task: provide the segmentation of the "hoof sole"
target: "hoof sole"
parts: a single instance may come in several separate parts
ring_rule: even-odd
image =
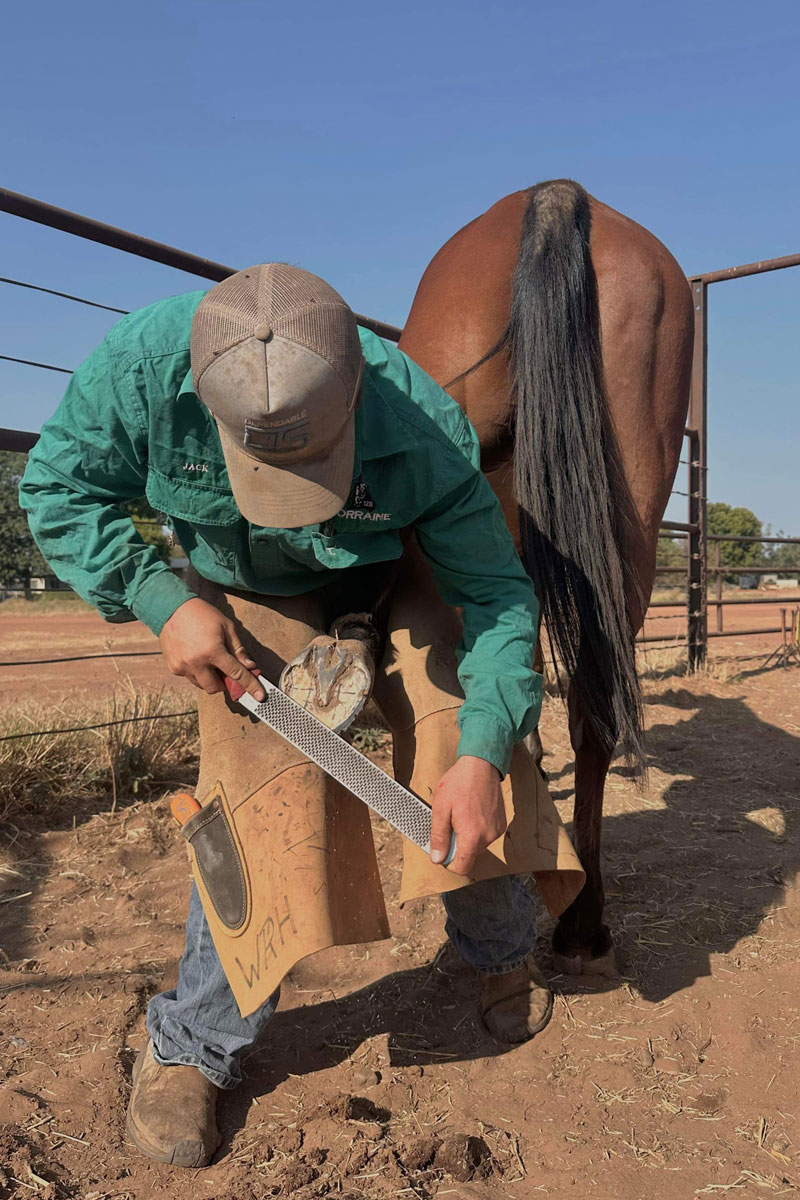
[[[280,680],[281,689],[293,700],[334,731],[340,733],[347,729],[363,709],[371,692],[374,672],[371,658],[366,650],[328,638],[319,638],[285,667]]]

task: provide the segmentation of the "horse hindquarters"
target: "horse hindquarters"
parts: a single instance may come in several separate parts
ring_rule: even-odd
[[[588,875],[585,889],[560,920],[553,942],[562,967],[607,972],[611,938],[602,923],[603,891],[600,867],[600,829],[605,779],[618,734],[635,764],[642,762],[640,694],[635,669],[635,632],[640,628],[654,575],[656,540],[679,457],[687,406],[692,336],[691,295],[681,270],[666,250],[648,231],[591,198],[572,181],[556,181],[507,197],[455,235],[435,257],[419,286],[400,346],[451,392],[467,412],[480,437],[484,465],[536,585],[549,638],[572,677],[569,695],[570,727],[576,762],[574,841]],[[514,461],[516,507],[509,466]]]

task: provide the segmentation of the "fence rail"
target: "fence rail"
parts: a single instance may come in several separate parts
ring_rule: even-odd
[[[32,449],[38,439],[39,435],[31,432],[0,428],[0,451],[21,452],[25,453]]]
[[[690,668],[695,669],[705,660],[709,636],[728,636],[721,626],[723,605],[730,602],[721,597],[721,579],[733,568],[707,563],[707,545],[724,541],[800,543],[800,538],[731,538],[707,533],[707,382],[708,289],[713,283],[800,266],[800,254],[794,254],[690,276],[694,308],[694,343],[688,423],[684,432],[690,447],[685,463],[688,468],[688,491],[677,493],[688,497],[687,522],[664,521],[662,527],[663,536],[684,536],[688,541],[687,567],[658,567],[658,574],[673,573],[687,575],[687,634]],[[237,269],[10,190],[0,188],[0,211],[216,282],[228,277]],[[0,276],[0,283],[43,292],[74,302],[123,314],[126,310],[30,282]],[[0,429],[0,450],[27,452],[36,443],[37,434],[23,431]],[[402,331],[399,327],[356,313],[357,322],[390,341],[399,341]],[[68,368],[1,355],[0,359],[69,374]],[[708,608],[716,607],[718,629],[711,634],[708,629]],[[787,573],[768,567],[743,569],[740,573],[755,574]],[[713,600],[708,597],[708,576],[716,577],[718,595]],[[638,640],[645,642],[657,640],[646,635]],[[762,603],[777,603],[770,598]]]
[[[704,566],[706,579],[712,575],[716,581],[716,596],[708,597],[707,590],[703,600],[706,610],[692,609],[692,594],[690,590],[686,609],[689,633],[684,641],[691,649],[691,628],[705,621],[705,638],[730,637],[781,634],[785,638],[786,626],[768,626],[746,629],[724,629],[724,608],[731,606],[756,605],[786,608],[787,601],[778,588],[776,594],[761,594],[756,597],[725,597],[722,592],[724,576],[729,575],[752,576],[800,576],[800,568],[784,567],[777,565],[756,566],[723,564],[721,560],[721,546],[726,543],[800,545],[800,537],[707,534],[705,541],[715,545],[715,562],[710,565],[706,559]],[[656,575],[675,574],[690,575],[688,559],[686,567],[656,566]],[[642,644],[668,640],[667,635],[641,634],[636,640]],[[647,610],[679,607],[674,602],[651,600]],[[675,525],[680,528],[676,536],[691,536],[681,532],[679,523],[672,522],[667,530],[663,524],[661,537],[675,536]],[[716,629],[710,632],[707,627],[708,610],[714,608]],[[668,615],[646,617],[649,621],[670,619]]]
[[[219,263],[165,244],[10,190],[0,188],[0,211],[132,254],[197,276],[218,282],[235,273],[239,268]],[[356,313],[357,322],[385,339],[397,341],[402,331],[396,326]],[[78,297],[67,297],[81,302]]]

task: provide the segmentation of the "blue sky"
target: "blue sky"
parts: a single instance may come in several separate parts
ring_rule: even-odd
[[[287,5],[255,0],[142,0],[135,6],[80,0],[71,5],[43,1],[4,9],[0,67],[0,142],[3,185],[237,266],[272,259],[291,260],[329,279],[357,309],[401,325],[426,262],[453,232],[504,194],[546,178],[568,175],[663,238],[687,272],[713,269],[800,250],[798,74],[800,15],[792,2],[554,3],[455,0]],[[797,335],[800,300],[800,268],[711,288],[710,496],[753,508],[764,521],[800,535]],[[197,285],[191,277],[0,214],[0,273],[130,309]],[[0,284],[0,352],[73,367],[101,339],[113,316]],[[57,404],[65,377],[0,362],[0,426],[37,428]],[[677,499],[669,513],[681,519],[685,502]]]

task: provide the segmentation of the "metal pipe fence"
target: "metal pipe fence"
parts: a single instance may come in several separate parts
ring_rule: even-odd
[[[236,272],[239,268],[225,265],[79,214],[0,187],[0,211],[132,254],[190,274],[218,282]],[[398,341],[402,331],[396,326],[356,313],[357,322],[385,339]],[[88,303],[79,298],[61,293],[66,298],[82,303]],[[18,281],[3,280],[14,284]]]
[[[688,442],[688,491],[675,493],[688,497],[688,522],[663,521],[661,536],[687,538],[687,567],[659,566],[656,574],[682,574],[687,582],[687,627],[684,642],[688,647],[690,669],[697,669],[705,660],[710,636],[730,636],[721,626],[724,604],[780,603],[780,599],[726,598],[721,595],[721,580],[733,570],[720,562],[719,545],[722,541],[800,543],[800,538],[728,538],[707,533],[707,495],[708,289],[711,284],[800,265],[800,253],[688,277],[694,301],[695,331],[688,424],[684,434]],[[0,187],[0,211],[216,282],[225,278],[238,269]],[[65,300],[122,314],[127,310],[29,282],[0,276],[1,284],[47,293]],[[0,449],[26,453],[36,443],[38,433],[0,428]],[[356,313],[357,322],[387,340],[398,342],[402,332],[399,327]],[[69,375],[70,368],[0,354],[0,359]],[[746,567],[740,573],[753,575],[776,574],[775,567]],[[717,630],[708,631],[708,608],[717,609]],[[717,596],[708,598],[708,577],[717,580]],[[637,641],[647,643],[670,639],[642,634]],[[716,556],[714,564],[708,562],[708,543],[715,543]],[[657,601],[649,607],[668,607],[670,603]],[[749,631],[729,631],[745,636]],[[777,632],[771,629],[754,632]]]
[[[726,574],[764,575],[786,573],[774,567],[742,567],[739,571],[721,563],[720,543],[727,541],[796,544],[800,539],[765,537],[741,538],[709,534],[707,517],[708,433],[708,289],[710,285],[732,279],[800,266],[800,253],[700,274],[689,277],[694,309],[694,340],[688,425],[684,433],[689,442],[687,493],[679,493],[688,497],[688,523],[663,522],[662,536],[687,535],[689,543],[686,568],[687,586],[687,643],[690,670],[695,670],[703,665],[707,656],[709,638],[718,637],[781,633],[783,629],[724,630],[723,611],[725,605],[742,601],[726,599],[722,593],[722,582]],[[716,609],[716,630],[708,631],[708,608]],[[684,573],[684,568],[657,567],[657,574]],[[708,577],[713,577],[716,583],[716,597],[708,598]],[[753,603],[781,604],[781,597],[763,597]],[[637,640],[647,643],[666,640],[653,635],[643,635]],[[715,544],[715,562],[709,565],[708,556],[709,543]],[[654,602],[650,607],[667,607],[666,602]]]
[[[706,653],[708,638],[784,634],[782,626],[764,626],[747,629],[724,629],[723,608],[731,606],[766,605],[780,607],[786,605],[786,598],[778,594],[773,595],[762,593],[756,597],[727,597],[723,595],[723,584],[725,576],[770,576],[791,575],[795,568],[772,565],[737,565],[721,563],[721,544],[782,544],[800,545],[800,538],[792,537],[706,534],[705,543],[714,545],[716,559],[712,565],[704,561],[705,578],[714,577],[716,584],[715,597],[704,596]],[[687,614],[687,637],[680,642],[690,647],[692,625],[698,626],[701,613],[691,609],[692,598],[690,565],[687,557],[687,567],[664,565],[656,566],[656,575],[679,574],[686,577],[689,591],[685,610]],[[673,614],[662,616],[649,616],[653,609],[676,609],[676,602],[667,600],[650,600],[646,622],[673,619]],[[679,522],[664,522],[660,538],[691,538],[691,533],[683,533]],[[675,645],[676,640],[664,635],[643,634],[636,639],[640,643],[668,642]],[[712,632],[707,629],[708,609],[715,609],[716,627]]]
[[[707,545],[709,540],[707,522],[708,430],[708,290],[711,285],[732,279],[800,266],[800,254],[794,254],[695,275],[689,278],[693,298],[695,339],[693,353],[689,417],[690,448],[689,489],[689,523],[698,525],[697,532],[689,537],[688,623],[689,663],[691,670],[702,666],[707,656],[708,642],[708,578]],[[728,632],[719,628],[713,632],[715,636],[726,636]],[[717,613],[722,614],[722,605],[717,605]],[[764,571],[747,573],[775,573]],[[712,570],[717,573],[717,563]]]

